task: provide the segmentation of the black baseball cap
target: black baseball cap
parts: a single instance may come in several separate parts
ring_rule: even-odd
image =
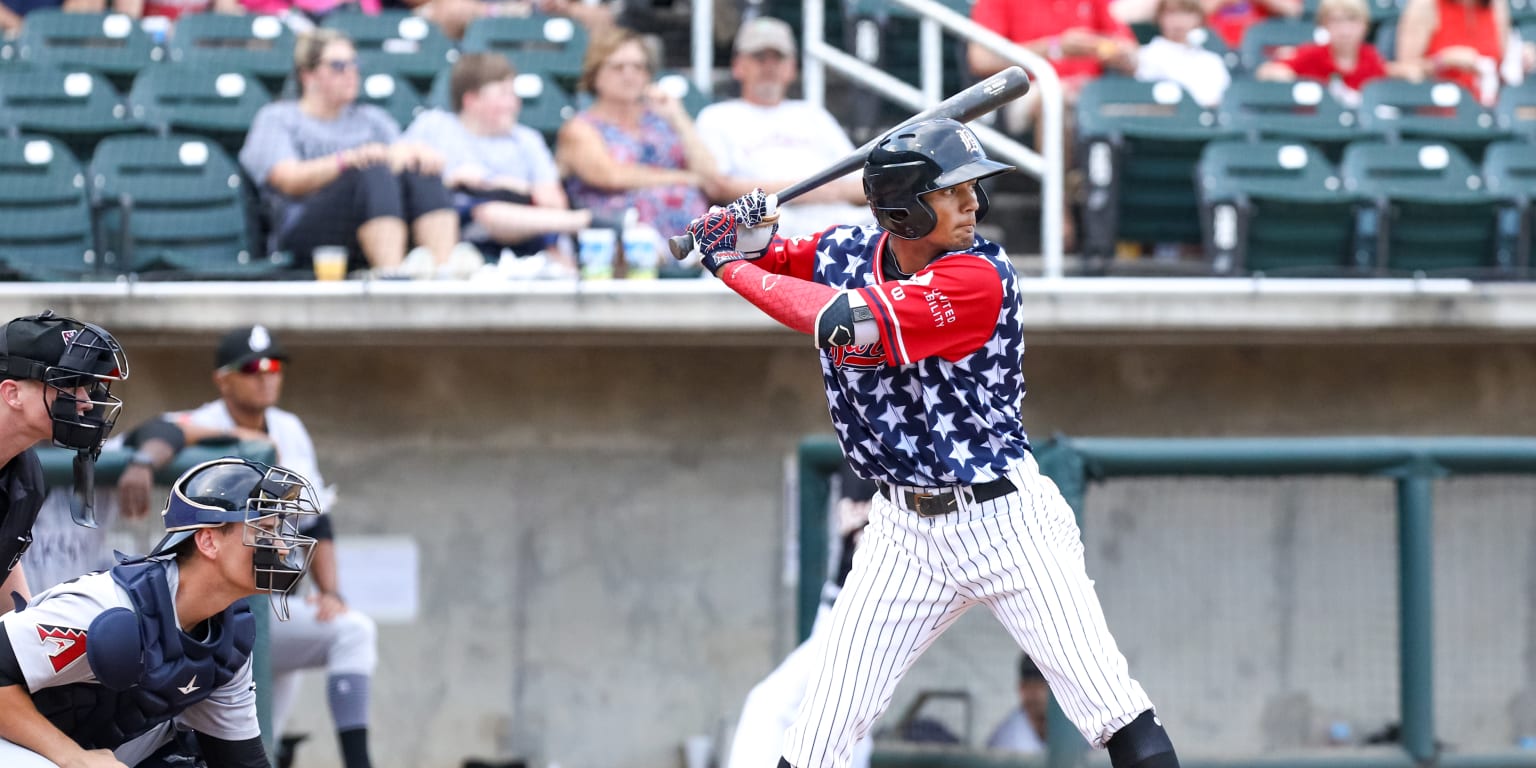
[[[59,316],[48,310],[36,315],[20,317],[8,322],[0,333],[0,378],[43,380],[47,369],[57,367],[110,379],[126,379],[126,362],[120,357],[117,344],[110,334],[97,327],[71,318]],[[76,342],[74,353],[70,355],[71,342]]]
[[[219,342],[216,352],[215,369],[237,368],[249,362],[263,358],[269,358],[287,362],[288,353],[266,327],[260,324],[237,328],[227,333]]]

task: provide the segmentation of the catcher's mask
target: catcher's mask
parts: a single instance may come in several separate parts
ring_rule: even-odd
[[[289,618],[287,599],[307,569],[316,540],[298,532],[305,515],[319,515],[315,491],[308,481],[290,470],[243,459],[228,457],[206,462],[188,470],[174,484],[162,516],[168,532],[150,554],[154,556],[170,553],[193,536],[197,529],[218,527],[230,523],[242,524],[242,542],[255,550],[252,557],[256,589],[271,593],[273,611],[281,621]]]
[[[111,383],[127,379],[128,365],[121,346],[111,334],[99,326],[56,315],[51,311],[11,320],[0,334],[0,377],[41,381],[44,385],[44,401],[52,421],[52,440],[56,446],[77,451],[74,467],[76,495],[70,510],[77,525],[96,527],[92,505],[94,494],[94,463],[121,410],[122,400],[111,394]],[[53,394],[51,405],[46,401],[49,391]]]
[[[921,198],[926,193],[1010,171],[1015,167],[988,158],[974,133],[962,123],[951,119],[932,119],[896,128],[883,137],[871,151],[864,166],[863,183],[866,196],[879,225],[897,237],[908,240],[920,239],[932,231],[937,222],[934,210]],[[978,185],[976,219],[979,223],[988,211],[988,197]]]

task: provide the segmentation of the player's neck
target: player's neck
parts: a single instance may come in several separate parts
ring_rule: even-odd
[[[197,625],[222,612],[236,601],[255,594],[228,582],[208,562],[192,559],[181,562],[175,600],[178,624],[182,631],[191,632]]]
[[[891,235],[886,240],[886,247],[890,257],[894,257],[893,266],[906,276],[912,275],[924,268],[940,254],[930,245],[921,240],[911,241],[901,239]]]
[[[226,409],[237,427],[265,432],[266,428],[265,419],[266,409],[251,409],[242,407],[228,400],[225,400]]]

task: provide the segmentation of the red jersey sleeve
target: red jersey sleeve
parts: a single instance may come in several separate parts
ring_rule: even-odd
[[[1330,50],[1325,46],[1314,44],[1305,44],[1295,48],[1289,57],[1277,57],[1276,61],[1289,67],[1298,77],[1315,80],[1326,81],[1335,74],[1336,68]]]
[[[899,281],[885,281],[858,290],[871,309],[877,324],[888,364],[905,365],[929,357],[938,357],[953,362],[977,350],[993,336],[1002,302],[1002,281],[994,266],[984,258],[965,254],[953,254],[939,259],[910,279]]]
[[[752,262],[767,272],[785,275],[808,281],[813,281],[817,246],[825,232],[791,238],[786,238],[775,235],[763,257]]]

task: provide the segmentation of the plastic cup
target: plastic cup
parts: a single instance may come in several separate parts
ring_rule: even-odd
[[[316,281],[339,281],[345,279],[348,265],[348,250],[342,246],[319,246],[314,249],[312,256],[314,273]]]
[[[578,234],[579,251],[578,256],[583,279],[611,279],[613,276],[616,236],[613,229],[582,229]]]

